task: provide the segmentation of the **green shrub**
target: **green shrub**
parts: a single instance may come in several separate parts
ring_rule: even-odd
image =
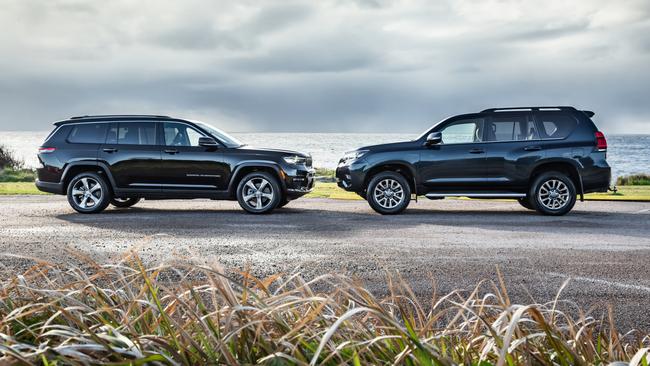
[[[335,176],[335,171],[334,169],[322,168],[315,168],[316,172],[315,171],[315,176],[322,177],[330,178],[334,178]]]
[[[650,175],[646,174],[635,174],[633,175],[629,175],[617,178],[617,185],[650,185]]]
[[[386,285],[389,295],[380,299],[356,282],[342,276],[326,275],[309,281],[296,274],[280,274],[258,279],[246,272],[229,277],[220,268],[183,265],[145,268],[137,257],[129,257],[119,264],[102,266],[91,262],[83,268],[39,263],[23,274],[6,280],[0,291],[0,363],[41,364],[143,364],[198,365],[211,364],[318,365],[387,365],[603,365],[616,360],[632,361],[632,365],[647,365],[650,336],[631,332],[621,335],[612,324],[575,309],[571,302],[555,301],[543,304],[518,305],[511,303],[502,280],[481,283],[473,291],[455,291],[440,298],[434,294],[430,305],[422,305],[402,277],[389,277]]]
[[[0,170],[0,182],[35,182],[35,172],[30,169],[23,169],[5,168],[4,170]]]
[[[0,145],[0,170],[7,168],[20,169],[24,167],[24,163],[19,158],[15,157],[13,153],[4,146]]]

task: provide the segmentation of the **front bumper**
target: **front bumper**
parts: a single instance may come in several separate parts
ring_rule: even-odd
[[[347,191],[360,192],[364,190],[365,169],[364,171],[365,163],[362,159],[349,165],[339,165],[336,170],[336,175],[337,185]]]
[[[52,182],[48,182],[37,180],[36,180],[35,184],[37,188],[41,191],[49,193],[60,194],[60,195],[65,194],[63,185],[62,183]]]
[[[290,198],[296,198],[304,195],[312,191],[314,187],[315,181],[314,182],[315,170],[311,168],[307,170],[296,170],[289,173],[284,171],[285,175],[284,180],[286,188],[287,194]]]

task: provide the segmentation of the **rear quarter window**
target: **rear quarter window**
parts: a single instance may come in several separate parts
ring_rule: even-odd
[[[100,144],[104,143],[106,135],[107,124],[103,123],[92,123],[88,124],[83,124],[73,125],[68,136],[67,141],[70,143],[81,143]]]
[[[541,139],[563,139],[570,135],[575,129],[578,123],[576,119],[566,114],[554,114],[549,113],[547,114],[541,114],[537,116]]]

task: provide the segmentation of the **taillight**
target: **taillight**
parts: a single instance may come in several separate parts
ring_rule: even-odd
[[[596,131],[595,134],[597,149],[600,151],[606,151],[607,149],[607,142],[605,137],[603,133],[599,131]]]
[[[53,147],[39,147],[38,152],[42,154],[46,154],[54,152],[57,149]]]

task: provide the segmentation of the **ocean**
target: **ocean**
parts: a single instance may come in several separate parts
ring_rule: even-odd
[[[237,138],[250,145],[254,146],[289,149],[312,153],[315,168],[335,168],[339,159],[345,152],[361,146],[408,140],[415,138],[418,134],[378,134],[356,133],[233,133]],[[650,173],[650,135],[607,135],[608,147],[608,161],[612,168],[614,177],[636,173]],[[50,131],[6,131],[0,133],[0,144],[10,149],[30,167],[35,167],[39,164],[36,155],[37,149],[41,144]]]

